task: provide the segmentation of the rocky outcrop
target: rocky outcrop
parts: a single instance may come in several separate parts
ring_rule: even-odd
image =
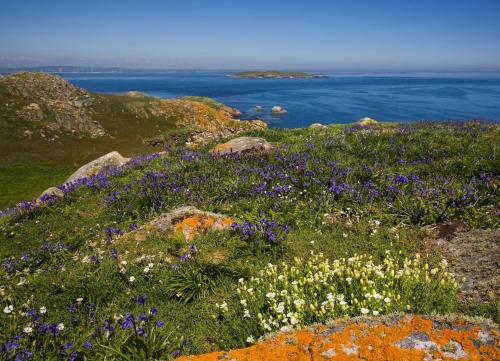
[[[460,221],[452,221],[428,228],[432,236],[430,248],[441,253],[455,275],[459,280],[464,279],[461,288],[461,294],[464,299],[479,302],[493,301],[500,299],[500,259],[500,229],[484,230],[478,229],[472,230],[464,223]]]
[[[186,141],[186,146],[191,147],[195,147],[201,144],[205,144],[213,139],[235,135],[250,130],[258,130],[267,128],[267,124],[259,120],[248,120],[243,121],[236,118],[241,114],[238,110],[217,102],[211,99],[202,97],[184,97],[173,99],[164,99],[154,102],[150,112],[155,116],[158,116],[176,120],[176,125],[181,129],[189,129],[190,134]]]
[[[379,122],[374,119],[367,117],[363,117],[365,118],[361,118],[358,122],[359,125],[364,126],[372,126],[378,124],[378,123]]]
[[[262,138],[254,137],[239,137],[231,140],[225,143],[219,144],[212,149],[212,153],[221,155],[235,153],[241,153],[256,152],[269,151],[273,149],[272,145],[269,142]]]
[[[21,120],[31,122],[44,120],[45,116],[40,106],[36,103],[30,103],[22,108],[21,110],[17,111],[17,115]]]
[[[298,361],[325,360],[388,360],[392,361],[451,360],[496,360],[500,358],[499,331],[496,326],[488,323],[455,318],[409,316],[388,316],[376,318],[363,318],[339,320],[326,325],[320,325],[300,330],[285,332],[272,336],[250,347],[226,352],[216,352],[202,355],[181,357],[178,361],[216,361],[223,360],[246,361],[284,361],[293,360]]]
[[[150,233],[157,232],[175,234],[179,234],[187,241],[191,240],[201,233],[227,229],[232,225],[233,221],[230,217],[221,214],[203,211],[191,206],[186,206],[178,208],[166,213],[162,214],[141,227],[120,237],[120,241],[132,240],[135,241],[143,241]]]
[[[68,178],[65,183],[68,183],[79,179],[88,177],[99,173],[108,169],[120,166],[128,162],[131,159],[122,156],[116,151],[114,151],[102,156],[89,163],[88,163],[81,167]]]
[[[273,106],[271,110],[271,113],[276,115],[283,114],[287,113],[287,111],[284,107],[278,106]]]
[[[94,97],[86,91],[76,87],[61,77],[56,75],[36,72],[22,72],[8,75],[0,79],[0,89],[12,104],[17,104],[20,108],[16,113],[19,120],[32,122],[50,119],[46,127],[53,131],[63,131],[88,135],[92,137],[99,137],[105,135],[103,127],[97,122],[93,120],[91,106],[94,101]]]

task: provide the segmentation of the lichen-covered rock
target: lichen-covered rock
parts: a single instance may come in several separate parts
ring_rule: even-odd
[[[365,118],[361,118],[358,122],[359,125],[364,126],[370,126],[378,124],[378,123],[379,122],[374,119],[367,117],[363,117]]]
[[[216,154],[220,154],[243,153],[255,151],[269,151],[273,149],[272,145],[263,138],[253,137],[239,137],[231,140],[225,143],[219,144],[212,149],[212,153]]]
[[[85,178],[90,176],[95,175],[105,170],[116,167],[120,166],[128,162],[130,158],[123,157],[121,154],[116,151],[111,151],[113,152],[108,153],[81,167],[69,177],[65,182],[68,183],[74,181],[78,179]]]
[[[317,130],[324,130],[328,128],[327,126],[320,123],[314,123],[310,125],[309,128]]]
[[[162,214],[141,227],[122,236],[120,240],[126,240],[143,241],[150,233],[159,231],[164,233],[177,234],[183,236],[186,241],[190,241],[200,234],[206,232],[228,229],[234,221],[230,217],[221,214],[203,211],[191,206],[184,206]]]
[[[267,338],[250,347],[226,352],[216,352],[202,355],[181,357],[180,361],[214,361],[223,360],[246,361],[278,361],[293,360],[297,361],[326,360],[391,360],[395,361],[448,360],[495,360],[500,358],[499,337],[498,328],[493,325],[461,319],[409,316],[390,316],[375,318],[360,318],[339,320],[327,325],[320,325],[290,332],[284,332]]]

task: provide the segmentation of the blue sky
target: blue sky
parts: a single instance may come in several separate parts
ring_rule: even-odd
[[[63,65],[113,66],[139,68],[238,69],[255,68],[354,70],[421,70],[500,71],[500,0],[231,0],[160,0],[156,1],[102,0],[98,1],[50,0],[0,0],[0,67],[17,66]]]

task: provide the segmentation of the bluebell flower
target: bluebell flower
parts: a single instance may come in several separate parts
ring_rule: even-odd
[[[145,304],[146,298],[147,300],[147,295],[143,295],[138,297],[137,298],[137,303],[142,306],[146,305]]]
[[[0,348],[0,352],[4,353],[8,353],[12,350],[16,350],[20,345],[16,340],[15,342],[16,337],[14,337],[14,338],[7,341],[3,344],[1,350]],[[18,336],[17,338],[19,338]]]
[[[62,354],[65,355],[66,355],[69,350],[73,348],[73,343],[69,342],[65,344],[64,343],[62,350]]]
[[[113,332],[115,331],[115,327],[109,320],[105,320],[105,324],[104,328],[106,331]]]
[[[146,314],[144,313],[140,313],[138,317],[137,318],[137,322],[141,323],[143,321],[148,322],[148,318]]]
[[[134,323],[134,318],[130,313],[126,315],[126,317],[122,320],[121,325],[121,329],[124,330],[128,329],[133,327]]]
[[[26,350],[21,350],[20,352],[16,354],[15,361],[24,361],[29,359],[33,354],[33,353]]]

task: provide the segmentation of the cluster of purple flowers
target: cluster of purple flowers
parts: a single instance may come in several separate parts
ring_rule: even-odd
[[[262,244],[275,244],[281,241],[285,241],[287,235],[290,231],[290,226],[279,224],[273,219],[262,218],[259,223],[252,223],[246,220],[241,223],[232,223],[232,229],[240,234],[242,239],[249,243]]]
[[[106,237],[106,241],[109,243],[112,242],[113,238],[113,234],[114,235],[120,236],[124,234],[123,233],[119,228],[115,227],[106,227],[105,230]]]
[[[73,248],[72,244],[68,243],[66,244],[59,242],[57,243],[45,243],[38,247],[33,249],[29,252],[25,252],[21,257],[17,258],[13,257],[9,257],[2,263],[1,268],[6,272],[14,273],[18,270],[23,269],[30,265],[34,265],[36,267],[40,267],[46,259],[50,258],[50,257]]]
[[[21,344],[18,342],[21,336],[15,336],[3,343],[0,349],[0,356],[4,356],[6,360],[10,360],[21,361],[27,360],[34,354],[27,350],[20,350]]]
[[[192,244],[189,247],[187,252],[183,252],[179,258],[179,261],[181,264],[192,258],[197,252],[198,251],[196,245]],[[174,271],[177,271],[179,268],[179,264],[173,264],[172,268],[173,268]]]

